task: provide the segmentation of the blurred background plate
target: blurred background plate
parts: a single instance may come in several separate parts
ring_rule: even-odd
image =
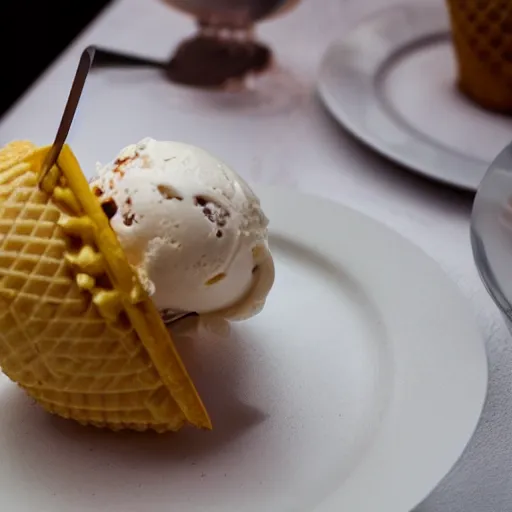
[[[512,119],[482,110],[461,95],[456,87],[456,69],[449,33],[448,14],[443,2],[433,4],[420,4],[397,6],[382,11],[365,20],[345,37],[331,46],[324,57],[320,70],[318,90],[327,108],[340,123],[358,139],[373,149],[411,170],[430,178],[463,189],[476,190],[487,168],[497,154],[509,143],[512,136]]]

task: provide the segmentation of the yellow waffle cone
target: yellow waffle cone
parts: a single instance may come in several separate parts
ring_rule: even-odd
[[[458,66],[458,81],[459,87],[466,95],[485,108],[505,113],[512,113],[512,2],[508,0],[448,0],[452,28],[452,32]]]
[[[99,203],[92,193],[71,150],[65,146],[56,165],[38,188],[38,174],[49,148],[36,148],[27,142],[16,142],[0,150],[0,364],[4,373],[23,388],[48,411],[79,422],[116,430],[124,428],[160,431],[177,430],[187,422],[202,428],[211,428],[210,420],[180,359],[159,314],[132,271]]]

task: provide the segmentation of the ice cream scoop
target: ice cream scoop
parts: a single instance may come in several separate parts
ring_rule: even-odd
[[[268,220],[262,211],[259,200],[243,179],[225,164],[202,149],[187,144],[175,142],[162,142],[147,138],[122,150],[115,160],[104,166],[98,166],[98,177],[91,182],[92,190],[99,199],[131,265],[136,269],[143,283],[159,310],[166,315],[177,312],[195,312],[201,314],[215,314],[221,317],[234,320],[247,318],[260,311],[273,284],[274,268],[267,242],[267,228]]]

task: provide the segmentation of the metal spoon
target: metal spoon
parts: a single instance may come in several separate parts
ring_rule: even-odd
[[[39,176],[39,185],[44,180],[51,168],[55,165],[69,133],[88,77],[91,70],[95,67],[118,65],[131,65],[159,67],[164,67],[165,63],[146,58],[103,49],[95,46],[89,46],[82,53],[63,114],[52,146],[43,163],[42,170]]]
[[[107,61],[111,64],[112,60],[116,62],[142,62],[146,65],[146,60],[135,57],[118,56],[117,54],[111,55],[111,52],[106,52],[94,46],[89,46],[82,53],[61,120],[53,143],[43,163],[41,172],[39,176],[39,185],[41,185],[50,170],[57,161],[67,138],[71,127],[88,77],[91,69],[99,64],[103,64]],[[196,313],[190,312],[168,312],[165,316],[164,321],[167,326],[187,317],[196,315]],[[155,66],[155,61],[148,59],[149,63]]]

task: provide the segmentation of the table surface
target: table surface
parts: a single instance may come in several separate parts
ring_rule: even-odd
[[[512,506],[512,344],[504,324],[480,282],[472,258],[469,239],[469,220],[472,196],[424,180],[373,154],[344,133],[322,107],[314,91],[314,81],[320,60],[328,44],[367,14],[389,5],[387,0],[304,0],[297,9],[286,16],[262,24],[258,35],[276,48],[279,62],[293,73],[293,92],[289,104],[262,109],[229,109],[212,101],[201,103],[195,96],[181,93],[172,98],[168,86],[149,71],[126,72],[110,71],[95,76],[88,88],[86,101],[72,134],[71,143],[87,169],[95,163],[89,159],[92,152],[105,162],[123,145],[149,134],[156,138],[189,141],[210,150],[228,162],[251,182],[287,186],[333,199],[357,209],[395,229],[431,255],[458,285],[471,304],[485,340],[490,364],[490,380],[487,402],[474,438],[453,470],[414,512],[507,512]],[[173,11],[158,0],[117,0],[93,25],[89,27],[4,118],[0,126],[0,144],[19,138],[27,138],[41,144],[52,142],[81,50],[88,44],[101,44],[166,58],[179,41],[195,29],[190,19]]]

